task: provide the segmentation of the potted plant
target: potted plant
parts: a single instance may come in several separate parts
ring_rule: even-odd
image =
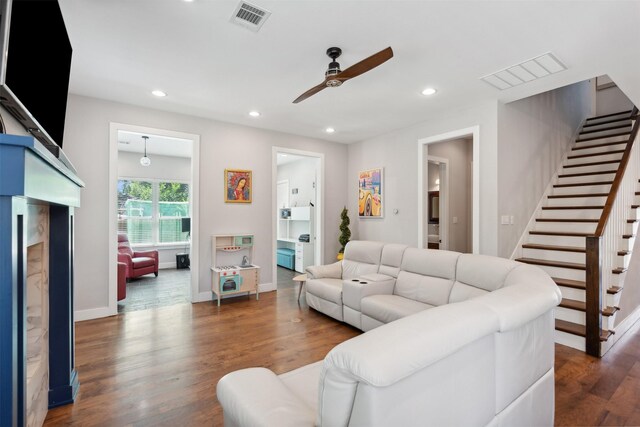
[[[349,228],[350,220],[348,216],[348,210],[345,206],[341,213],[341,222],[339,228],[341,233],[338,239],[341,247],[337,256],[337,260],[342,260],[344,255],[345,246],[349,242],[351,235],[350,229]]]

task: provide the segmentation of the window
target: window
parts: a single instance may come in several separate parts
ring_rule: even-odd
[[[189,233],[182,231],[182,218],[190,218],[189,185],[184,183],[149,180],[135,180],[119,179],[118,184],[118,231],[127,233],[131,245],[152,245],[188,242]]]

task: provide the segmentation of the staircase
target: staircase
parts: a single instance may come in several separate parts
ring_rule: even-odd
[[[614,323],[629,261],[640,218],[640,202],[636,201],[640,171],[640,148],[633,145],[638,130],[637,109],[587,119],[529,227],[523,241],[518,261],[539,266],[550,274],[561,290],[563,298],[556,310],[556,342],[580,349],[600,357],[607,348],[606,343],[614,332]]]

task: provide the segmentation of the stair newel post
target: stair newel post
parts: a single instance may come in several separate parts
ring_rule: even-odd
[[[588,236],[586,239],[586,330],[585,349],[587,354],[597,357],[601,357],[600,334],[602,323],[602,261],[601,257],[602,247],[602,236]]]

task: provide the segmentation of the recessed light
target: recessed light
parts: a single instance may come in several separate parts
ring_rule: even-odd
[[[335,129],[331,127],[327,127],[325,131],[328,133],[334,133],[335,131]]]
[[[195,0],[182,0],[185,2],[192,2]]]
[[[422,93],[423,95],[428,96],[435,94],[437,91],[436,89],[432,88],[427,88],[422,91]]]
[[[251,117],[259,117],[261,115],[260,112],[256,111],[253,111],[249,112],[249,114]]]
[[[161,97],[166,97],[167,95],[164,91],[158,90],[154,90],[151,92],[154,96]]]

